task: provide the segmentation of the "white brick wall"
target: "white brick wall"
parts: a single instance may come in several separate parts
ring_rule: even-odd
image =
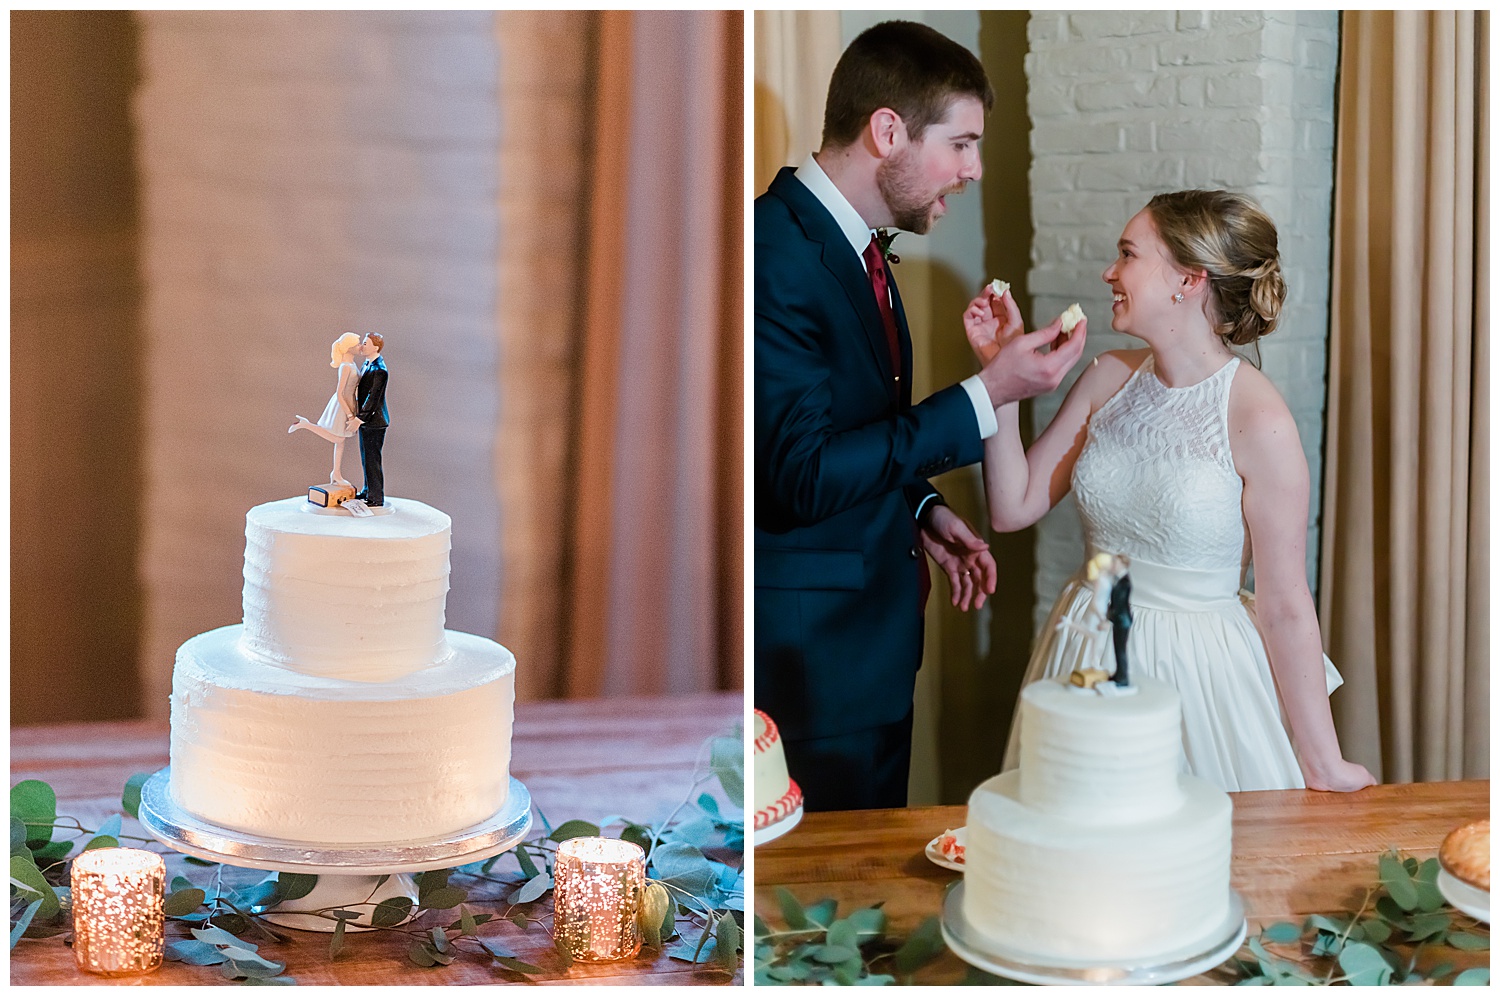
[[[1180,12],[1033,12],[1027,61],[1033,164],[1031,178],[1036,239],[1029,288],[1035,296],[1034,322],[1047,322],[1076,299],[1093,318],[1088,354],[1140,343],[1108,330],[1109,294],[1099,275],[1114,256],[1114,243],[1125,223],[1155,192],[1190,187],[1222,187],[1254,195],[1277,223],[1290,298],[1278,331],[1262,343],[1263,369],[1282,392],[1296,418],[1313,483],[1307,560],[1310,579],[1316,580],[1317,515],[1320,499],[1328,305],[1335,75],[1338,45],[1336,12],[1184,11]],[[1043,621],[1058,590],[1082,559],[1082,536],[1072,500],[1062,503],[1038,526],[1037,624]],[[1033,407],[1037,426],[1050,421],[1073,378]]]
[[[493,636],[498,612],[499,528],[493,456],[497,416],[498,57],[492,12],[156,12],[141,13],[141,84],[135,103],[140,158],[146,350],[139,358],[147,391],[142,569],[147,599],[143,663],[149,714],[164,715],[174,648],[195,632],[239,621],[244,512],[255,503],[293,495],[327,476],[331,447],[305,434],[286,436],[293,412],[316,418],[334,387],[327,346],[345,328],[386,333],[392,424],[384,454],[390,492],[442,507],[455,520],[449,626]],[[344,474],[359,481],[358,453],[351,447]]]

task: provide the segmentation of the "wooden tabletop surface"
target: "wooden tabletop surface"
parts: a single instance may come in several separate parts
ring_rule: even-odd
[[[687,797],[704,740],[741,722],[744,696],[735,692],[671,698],[536,702],[517,704],[511,770],[554,826],[569,819],[597,820],[616,814],[641,822],[664,819]],[[27,779],[44,779],[58,792],[58,813],[78,817],[85,827],[96,827],[108,814],[119,812],[121,791],[130,774],[157,770],[168,764],[168,727],[165,722],[139,721],[20,727],[11,730],[11,784]],[[421,968],[407,960],[408,936],[383,932],[351,934],[337,961],[329,960],[329,935],[282,929],[289,941],[260,943],[261,954],[287,964],[286,973],[303,985],[440,985],[495,984],[507,981],[476,954],[464,954],[447,967]],[[536,926],[524,933],[507,922],[482,926],[480,935],[496,937],[522,960],[550,971],[534,979],[545,984],[739,984],[744,977],[646,952],[633,961],[560,970],[548,930]],[[10,955],[11,984],[231,985],[215,967],[197,967],[169,961],[149,976],[117,980],[82,975],[61,938],[22,939]],[[474,912],[505,905],[497,901],[507,888],[481,886],[471,889]],[[168,876],[185,874],[201,886],[209,869],[187,865],[180,857],[168,857]],[[226,869],[225,883],[249,884],[263,875]],[[696,790],[725,801],[716,779]],[[136,821],[126,818],[123,834],[146,836]],[[495,871],[515,873],[515,862],[502,858]],[[169,938],[183,927],[169,924]]]
[[[1391,846],[1422,860],[1434,856],[1447,833],[1461,824],[1490,815],[1488,780],[1375,786],[1351,795],[1298,790],[1235,793],[1232,886],[1244,900],[1251,930],[1282,919],[1300,923],[1306,915],[1358,909],[1368,888],[1378,882],[1377,857]],[[783,885],[806,906],[828,897],[838,900],[840,914],[883,901],[891,936],[907,936],[924,920],[939,913],[945,888],[960,876],[925,859],[924,846],[937,835],[965,824],[966,806],[809,814],[788,835],[754,850],[755,909],[768,923],[781,924],[774,890]],[[915,976],[920,983],[953,984],[964,980],[968,967],[949,950]],[[1182,984],[1232,984],[1237,976],[1223,968],[1188,980]],[[1477,952],[1473,964],[1487,964],[1488,952]]]

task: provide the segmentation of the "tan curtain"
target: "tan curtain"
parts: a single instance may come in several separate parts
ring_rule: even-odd
[[[842,51],[839,11],[755,11],[754,194],[764,192],[780,166],[798,164],[821,144],[822,110],[833,69]]]
[[[1328,434],[1319,610],[1329,651],[1349,682],[1331,699],[1345,752],[1387,782],[1488,777],[1488,247],[1487,12],[1351,11],[1344,13],[1335,207]]]
[[[575,443],[577,485],[571,497],[567,639],[561,690],[569,696],[679,693],[742,686],[742,244],[742,16],[741,12],[609,12],[600,14],[593,132],[584,313],[580,333],[579,423]]]

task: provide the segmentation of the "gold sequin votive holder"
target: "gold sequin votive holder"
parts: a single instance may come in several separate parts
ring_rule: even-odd
[[[575,960],[590,962],[614,961],[634,957],[640,950],[642,939],[637,917],[645,882],[644,851],[636,844],[612,838],[582,837],[560,842],[554,864],[554,935]]]
[[[162,856],[152,852],[128,848],[102,848],[84,852],[72,861],[71,879],[74,931],[73,951],[80,970],[106,976],[123,976],[149,973],[161,966],[164,944],[163,894],[166,868]]]

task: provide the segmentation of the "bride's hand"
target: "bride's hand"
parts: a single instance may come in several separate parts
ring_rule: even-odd
[[[1364,766],[1341,758],[1326,770],[1314,770],[1309,767],[1304,772],[1307,787],[1314,790],[1336,792],[1353,792],[1378,783]]]
[[[981,366],[987,365],[999,352],[1004,343],[1023,331],[1021,316],[1008,290],[1001,298],[996,296],[987,284],[978,297],[973,300],[963,314],[963,322],[967,339]]]

